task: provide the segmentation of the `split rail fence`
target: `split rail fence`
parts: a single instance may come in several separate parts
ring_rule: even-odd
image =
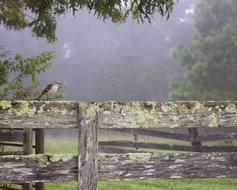
[[[168,153],[143,153],[139,152],[133,153],[106,154],[98,153],[98,129],[132,130],[138,132],[150,128],[154,129],[167,127],[174,128],[186,128],[191,129],[207,127],[216,128],[237,128],[237,102],[168,102],[164,103],[152,102],[101,102],[96,103],[76,102],[69,102],[65,101],[61,102],[17,101],[12,102],[8,101],[0,101],[0,129],[23,129],[25,130],[51,128],[78,128],[78,155],[35,154],[27,155],[6,155],[0,156],[0,183],[29,183],[68,181],[78,181],[78,188],[81,190],[95,190],[97,187],[97,181],[120,180],[158,179],[171,178],[214,178],[237,177],[237,154],[236,147],[232,146],[228,151],[219,152],[214,150],[206,153],[204,149],[200,152]],[[121,146],[129,146],[128,142],[111,142],[109,144]],[[104,145],[109,146],[107,142],[100,142],[100,145]],[[21,138],[16,134],[12,134],[13,138]],[[130,146],[138,146],[139,142],[136,143]],[[159,145],[154,144],[155,149]],[[0,136],[2,141],[5,137]],[[144,144],[139,144],[145,148]],[[234,138],[237,134],[233,134]]]

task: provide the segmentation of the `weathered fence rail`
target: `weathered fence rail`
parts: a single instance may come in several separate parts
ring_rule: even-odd
[[[150,179],[175,178],[192,178],[199,177],[197,178],[226,177],[236,177],[237,164],[237,153],[215,153],[211,154],[197,153],[183,154],[185,153],[164,154],[142,153],[137,154],[133,153],[131,154],[98,154],[98,180],[127,180]],[[77,156],[69,155],[32,155],[28,156],[6,156],[0,157],[1,168],[0,169],[0,181],[6,183],[38,182],[41,181],[47,182],[52,181],[77,181],[78,164],[77,160]]]
[[[105,102],[101,103],[89,103],[88,108],[91,112],[95,111],[100,112],[99,117],[99,127],[106,128],[157,128],[168,127],[172,128],[179,127],[236,127],[237,121],[236,114],[237,110],[236,106],[237,102],[202,102],[204,103],[196,102],[159,103],[147,102]],[[1,109],[0,112],[1,119],[0,128],[50,128],[77,128],[78,126],[77,112],[78,102],[39,102],[35,101],[29,102],[22,102],[18,101],[13,102],[3,101],[0,104]]]
[[[131,147],[129,148],[139,147],[139,149],[152,149],[178,151],[199,152],[208,152],[206,153],[215,152],[237,152],[237,147],[235,146],[204,146],[196,147],[185,145],[167,144],[162,144],[145,142],[141,142],[123,141],[102,141],[98,143],[99,145],[103,146],[112,147],[110,146],[117,147]]]
[[[37,129],[50,128],[78,128],[79,148],[79,154],[74,156],[70,155],[31,155],[27,156],[19,155],[9,155],[0,157],[0,182],[9,183],[25,183],[55,181],[67,181],[74,180],[78,181],[80,190],[96,190],[97,180],[121,180],[144,179],[174,178],[231,177],[237,177],[237,155],[235,146],[229,153],[165,153],[161,154],[147,153],[111,154],[98,154],[98,128],[114,128],[119,129],[128,128],[132,129],[141,128],[184,127],[189,128],[212,127],[220,128],[237,127],[237,102],[178,102],[174,103],[132,102],[112,102],[92,103],[62,102],[14,101],[16,102],[2,101],[0,104],[0,129],[29,129],[33,128]]]
[[[185,134],[178,132],[173,129],[172,132],[153,130],[155,129],[145,129],[141,128],[135,129],[121,128],[123,129],[100,129],[104,132],[122,133],[126,134],[135,135],[133,134],[144,136],[154,137],[171,139],[176,140],[187,141],[189,142],[193,140],[193,136],[189,135],[190,134]],[[216,131],[216,134],[199,134],[196,138],[197,141],[206,142],[212,141],[229,140],[237,140],[237,134],[232,132],[233,133],[222,134],[218,134]],[[235,133],[237,130],[237,128],[235,128]]]
[[[19,142],[23,142],[23,131],[15,131],[4,130],[0,131],[0,140],[3,141]]]

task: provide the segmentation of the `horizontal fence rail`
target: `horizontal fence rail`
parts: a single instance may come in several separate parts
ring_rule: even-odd
[[[15,131],[3,130],[1,131],[0,132],[0,137],[1,141],[5,141],[18,142],[23,142],[23,131]]]
[[[124,128],[120,129],[114,128],[116,129],[109,129],[105,128],[104,130],[102,127],[101,131],[105,133],[106,132],[121,133],[133,135],[135,134],[138,135],[153,137],[166,138],[176,140],[187,141],[189,142],[193,140],[193,136],[192,136],[189,134],[185,134],[178,132],[173,129],[171,129],[173,130],[168,132],[164,131],[160,131],[152,129],[135,128],[135,129]],[[223,134],[200,134],[196,137],[196,141],[206,142],[209,141],[231,140],[237,140],[237,134],[233,132],[229,132],[231,133]],[[237,127],[235,128],[234,127],[232,131],[233,131],[237,132]],[[209,128],[204,128],[207,129]]]
[[[80,105],[86,104],[89,111],[97,111],[99,114],[99,127],[110,128],[155,128],[168,127],[172,128],[179,127],[237,127],[237,102],[170,102],[166,103],[146,102],[113,102],[91,103],[80,103],[67,101],[59,102],[17,101],[13,102],[5,101],[0,101],[0,128],[77,128],[77,112],[78,104]]]
[[[152,149],[167,150],[180,151],[199,152],[237,152],[237,147],[235,146],[205,146],[195,147],[184,145],[166,144],[161,144],[145,142],[141,142],[123,141],[104,141],[99,142],[99,145],[104,146],[122,147],[126,147],[144,149]]]
[[[185,154],[169,154],[135,153],[131,153],[129,154],[98,154],[98,179],[102,181],[115,180],[129,180],[148,179],[171,178],[194,178],[201,177],[205,178],[220,177],[236,177],[237,165],[237,153],[221,153],[203,154],[199,153]],[[0,157],[1,168],[0,169],[0,181],[6,183],[38,182],[59,181],[77,181],[77,156],[67,155],[32,155],[28,156],[4,156]]]

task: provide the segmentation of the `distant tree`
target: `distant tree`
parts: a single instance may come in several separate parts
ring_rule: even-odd
[[[198,32],[196,39],[190,46],[186,47],[182,45],[178,47],[174,53],[174,57],[176,61],[183,65],[186,71],[185,79],[181,81],[178,81],[173,84],[173,89],[171,94],[172,98],[179,100],[237,100],[237,94],[237,50],[237,1],[235,0],[218,1],[214,0],[203,0],[198,6],[195,12],[194,22],[195,22]]]
[[[35,36],[40,37],[45,37],[50,42],[56,41],[56,37],[55,33],[57,21],[57,17],[64,14],[69,11],[72,11],[73,15],[80,9],[87,9],[96,15],[100,18],[104,19],[110,19],[114,22],[119,22],[123,21],[131,14],[133,18],[144,23],[144,19],[150,21],[153,15],[157,12],[163,16],[165,16],[168,18],[173,8],[175,0],[82,0],[22,0],[0,0],[0,24],[3,24],[7,29],[22,30],[20,29],[30,28]]]
[[[0,48],[0,100],[13,99],[25,99],[23,100],[31,99],[35,99],[37,92],[34,91],[36,87],[40,86],[40,82],[37,80],[36,75],[47,70],[51,66],[51,62],[54,57],[53,53],[49,52],[45,53],[35,57],[24,58],[18,54],[13,58],[10,55],[10,53],[2,48]]]

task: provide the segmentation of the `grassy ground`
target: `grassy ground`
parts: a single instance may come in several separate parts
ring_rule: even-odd
[[[148,181],[144,181],[122,182],[100,182],[99,185],[98,190],[224,190],[222,189],[229,190],[236,190],[237,188],[237,179],[197,179],[193,180],[164,180]],[[77,189],[77,184],[75,183],[49,183],[51,184],[46,184],[46,186],[47,190],[72,190]]]

